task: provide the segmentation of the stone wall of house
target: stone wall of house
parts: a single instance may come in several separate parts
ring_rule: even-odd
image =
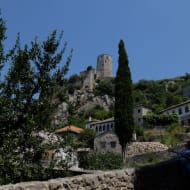
[[[121,152],[121,145],[119,143],[118,137],[116,135],[113,131],[108,131],[108,132],[100,134],[101,135],[96,136],[96,138],[94,140],[94,151],[97,152],[101,153],[112,152],[120,154]]]
[[[190,174],[182,164],[179,160],[174,159],[166,162],[155,165],[143,167],[144,168],[135,169],[131,168],[122,170],[118,170],[103,172],[98,172],[94,174],[88,174],[67,178],[60,178],[42,182],[38,181],[32,182],[25,182],[12,185],[8,185],[0,186],[0,190],[170,190],[189,189],[190,185]]]

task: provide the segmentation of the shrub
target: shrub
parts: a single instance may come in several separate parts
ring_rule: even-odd
[[[105,79],[100,81],[99,82],[95,89],[94,93],[97,95],[103,95],[108,94],[106,95],[114,96],[114,79],[112,78],[107,78],[109,79]]]
[[[121,155],[109,152],[109,153],[102,154],[100,153],[83,153],[79,154],[78,158],[79,160],[79,167],[86,169],[95,170],[109,170],[122,168],[123,164]]]
[[[161,143],[165,144],[169,146],[173,146],[177,145],[180,141],[180,140],[177,136],[169,134],[164,135],[161,139]]]
[[[171,146],[175,146],[176,145],[181,141],[179,136],[177,135],[180,133],[186,132],[185,131],[185,129],[176,124],[171,124],[173,125],[169,125],[166,130],[165,134],[163,135],[161,139],[161,143]]]
[[[113,112],[111,110],[107,110],[102,107],[98,105],[92,109],[88,112],[88,115],[99,120],[103,120],[107,118],[109,118],[113,116]]]
[[[136,124],[135,127],[135,131],[138,137],[139,136],[143,136],[144,134],[144,130],[142,126]]]

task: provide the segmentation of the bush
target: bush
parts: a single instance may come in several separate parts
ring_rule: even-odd
[[[109,79],[105,79],[100,81],[99,82],[94,91],[94,93],[97,95],[101,95],[99,96],[103,95],[108,94],[106,95],[114,96],[114,79],[112,78],[107,78]]]
[[[161,139],[161,143],[164,144],[168,145],[169,146],[173,146],[177,145],[180,141],[180,140],[177,136],[169,134],[164,135]]]
[[[109,153],[102,154],[100,153],[83,153],[79,154],[78,158],[79,160],[79,167],[86,169],[95,170],[109,170],[122,168],[123,164],[121,155],[109,152]]]
[[[99,120],[103,120],[109,118],[113,116],[113,112],[110,110],[106,110],[102,107],[98,105],[92,109],[88,112],[88,115],[92,117],[93,118],[95,118]]]
[[[143,136],[144,134],[144,128],[141,126],[136,124],[135,127],[135,131],[137,136]]]
[[[178,144],[178,142],[179,144],[181,140],[179,136],[177,135],[186,131],[185,130],[185,129],[176,124],[171,124],[173,125],[168,126],[165,133],[161,139],[161,143],[171,146],[174,146]]]

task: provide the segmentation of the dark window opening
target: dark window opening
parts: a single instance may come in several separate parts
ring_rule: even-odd
[[[112,141],[110,142],[111,148],[115,148],[116,146],[116,141]]]

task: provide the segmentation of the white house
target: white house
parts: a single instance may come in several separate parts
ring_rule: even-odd
[[[97,135],[110,131],[114,131],[115,126],[114,117],[113,117],[100,121],[93,121],[90,119],[88,123],[87,121],[86,128],[88,128],[92,129],[96,132],[96,136]],[[141,105],[134,107],[134,113],[133,115],[135,124],[137,124],[143,126],[143,116],[147,114],[147,113],[151,111],[150,109],[142,105]]]
[[[139,105],[135,107],[134,110],[133,116],[134,120],[134,123],[139,125],[142,126],[143,126],[144,122],[143,124],[143,116],[152,111],[151,110],[151,109],[146,106],[142,105]]]
[[[93,129],[96,133],[96,135],[98,135],[102,133],[104,133],[108,131],[113,131],[114,129],[115,124],[114,123],[114,118],[112,118],[114,117],[110,118],[100,121],[90,121],[86,124],[86,128],[88,128]]]
[[[161,113],[165,114],[169,114],[174,113],[178,115],[181,123],[183,125],[189,126],[190,124],[190,100],[186,100],[188,101],[182,102],[182,103],[171,106],[163,110]]]

